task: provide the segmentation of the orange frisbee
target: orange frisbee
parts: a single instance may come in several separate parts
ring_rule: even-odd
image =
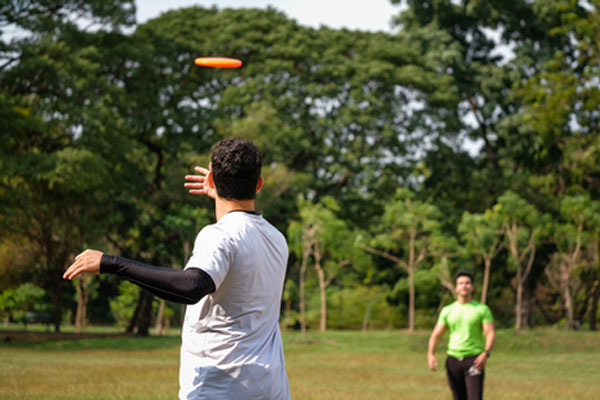
[[[237,68],[242,66],[242,61],[238,59],[222,57],[200,57],[195,59],[195,64],[199,66],[218,68]]]

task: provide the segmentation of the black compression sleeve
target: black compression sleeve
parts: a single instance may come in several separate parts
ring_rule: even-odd
[[[103,254],[101,258],[100,269],[100,273],[113,273],[149,291],[155,295],[166,300],[186,304],[194,304],[207,294],[215,291],[215,284],[211,277],[204,271],[198,268],[189,268],[185,270],[177,270],[149,265],[125,258],[111,255]]]

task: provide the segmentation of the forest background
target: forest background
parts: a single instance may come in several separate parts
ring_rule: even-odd
[[[282,327],[292,329],[350,329],[431,328],[442,306],[452,301],[452,275],[461,268],[475,274],[476,299],[489,304],[499,327],[551,326],[596,330],[600,297],[600,132],[600,1],[548,0],[481,1],[455,0],[408,1],[396,17],[397,33],[304,27],[275,9],[225,9],[194,7],[172,11],[139,25],[135,23],[135,3],[130,0],[11,0],[0,5],[0,133],[0,314],[5,323],[47,321],[58,332],[63,324],[74,324],[80,332],[88,324],[122,326],[125,331],[143,336],[181,322],[182,306],[164,302],[113,276],[84,277],[72,282],[62,280],[62,273],[82,249],[90,247],[156,265],[182,269],[190,255],[196,232],[215,219],[211,201],[188,195],[182,179],[196,165],[208,165],[211,145],[225,136],[252,140],[263,150],[265,187],[257,198],[257,209],[288,237],[290,256],[282,306]],[[234,70],[203,69],[193,65],[195,56],[220,55],[243,59],[244,67]]]

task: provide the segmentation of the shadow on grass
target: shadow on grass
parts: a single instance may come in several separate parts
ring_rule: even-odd
[[[65,333],[17,331],[0,331],[0,348],[18,348],[52,350],[120,350],[124,351],[137,350],[153,350],[177,347],[181,344],[181,340],[179,336],[144,337],[137,337],[121,334],[108,333],[104,334],[100,333],[84,333],[80,334],[72,333]]]

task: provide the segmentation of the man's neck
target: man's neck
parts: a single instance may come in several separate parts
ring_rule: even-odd
[[[461,295],[457,296],[457,301],[461,304],[467,304],[471,302],[472,300],[472,296],[459,296]]]
[[[215,202],[216,220],[218,221],[225,215],[230,212],[235,210],[242,211],[255,211],[255,203],[254,199],[241,200],[237,199],[224,199],[217,196]]]

